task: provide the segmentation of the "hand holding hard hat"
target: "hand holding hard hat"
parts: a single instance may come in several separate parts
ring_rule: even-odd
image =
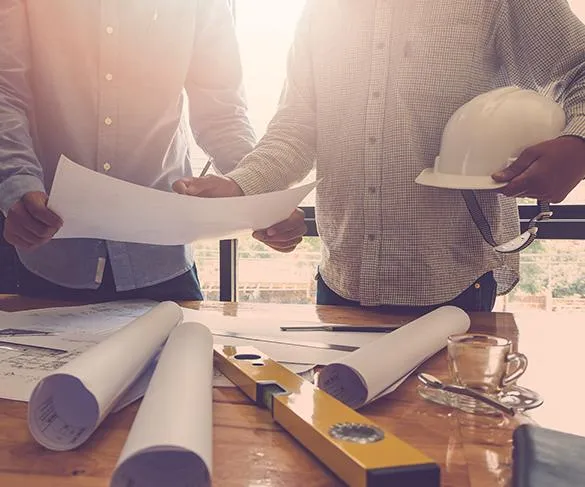
[[[564,109],[552,100],[536,92],[515,87],[505,87],[479,95],[461,107],[452,115],[445,128],[441,142],[440,154],[436,157],[434,167],[426,169],[416,178],[416,182],[423,185],[460,190],[470,213],[485,241],[501,253],[517,252],[527,247],[536,237],[538,221],[548,219],[552,214],[547,202],[560,202],[585,177],[585,140],[571,136],[561,136],[566,124]],[[538,198],[540,211],[530,222],[526,231],[511,241],[500,244],[495,242],[489,225],[473,191],[497,189],[505,195]]]
[[[503,182],[510,181],[499,191],[507,196],[534,198],[543,201],[558,203],[564,200],[567,196],[585,176],[585,140],[572,136],[563,136],[533,146],[525,150],[509,167],[493,176],[496,181]]]
[[[444,130],[441,143],[440,154],[436,157],[434,167],[426,169],[416,178],[416,183],[442,188],[476,190],[501,188],[507,184],[507,180],[496,182],[491,176],[505,169],[517,159],[529,147],[557,137],[561,134],[565,126],[565,114],[563,109],[552,100],[536,92],[515,87],[505,87],[479,95],[458,109],[451,117]]]

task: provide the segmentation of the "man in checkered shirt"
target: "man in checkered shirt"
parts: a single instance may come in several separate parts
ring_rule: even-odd
[[[485,242],[472,220],[459,191],[419,186],[413,181],[424,168],[431,167],[440,147],[442,129],[455,110],[477,95],[499,87],[513,85],[546,93],[563,105],[568,121],[563,136],[528,149],[506,170],[492,178],[510,183],[500,192],[484,191],[478,197],[499,243],[518,235],[519,225],[515,196],[531,197],[559,203],[585,175],[585,30],[564,0],[308,0],[289,56],[288,75],[279,108],[259,145],[228,175],[184,180],[175,184],[176,191],[203,196],[231,196],[280,190],[303,179],[315,165],[318,178],[316,216],[322,247],[317,300],[318,304],[391,305],[393,310],[426,310],[448,302],[470,310],[492,310],[496,294],[506,294],[518,281],[518,255],[501,255]],[[254,235],[272,247],[289,252],[297,245],[305,228],[299,210],[286,221]]]

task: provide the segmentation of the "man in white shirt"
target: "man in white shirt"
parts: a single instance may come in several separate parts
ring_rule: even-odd
[[[133,2],[114,0],[79,1],[75,0],[7,0],[0,2],[0,211],[5,215],[4,238],[19,251],[15,269],[19,294],[68,299],[116,299],[121,298],[198,299],[202,297],[190,246],[155,246],[87,239],[50,240],[62,223],[45,205],[60,154],[95,171],[144,186],[170,191],[175,180],[192,174],[189,148],[193,138],[213,158],[216,170],[226,173],[253,148],[255,137],[247,116],[242,86],[242,74],[231,9],[227,0],[177,1],[148,0]]]

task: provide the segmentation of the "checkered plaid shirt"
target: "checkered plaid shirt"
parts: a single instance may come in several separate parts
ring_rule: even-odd
[[[367,305],[389,304],[424,305],[440,303],[455,297],[485,272],[494,270],[500,294],[509,291],[518,279],[518,255],[501,256],[485,243],[469,215],[460,192],[419,186],[413,180],[424,168],[431,167],[439,151],[442,131],[452,112],[478,94],[501,86],[514,85],[547,93],[564,105],[568,120],[566,134],[585,136],[585,26],[574,16],[565,0],[308,0],[289,58],[288,75],[279,108],[259,146],[229,175],[249,194],[285,188],[306,176],[316,163],[317,179],[324,178],[317,189],[316,214],[323,254],[320,271],[326,283],[339,294]],[[520,232],[515,200],[492,192],[480,192],[480,201],[498,242],[508,241]]]

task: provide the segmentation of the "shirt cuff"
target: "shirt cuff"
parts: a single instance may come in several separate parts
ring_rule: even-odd
[[[267,177],[256,170],[248,166],[241,166],[226,174],[226,175],[238,184],[245,195],[258,194],[281,190],[286,188],[286,183],[279,184],[274,178]]]
[[[29,192],[46,192],[43,182],[34,175],[19,174],[10,177],[0,184],[0,211],[6,216],[8,211],[15,203],[21,199],[23,195]]]
[[[575,116],[571,118],[569,122],[563,131],[561,135],[565,136],[569,135],[574,136],[581,138],[585,140],[585,115],[581,116]]]
[[[218,154],[214,154],[213,161],[213,165],[216,171],[223,175],[235,169],[242,159],[248,155],[253,150],[255,143],[255,138],[246,139],[241,136],[237,142],[229,146],[222,147]]]

